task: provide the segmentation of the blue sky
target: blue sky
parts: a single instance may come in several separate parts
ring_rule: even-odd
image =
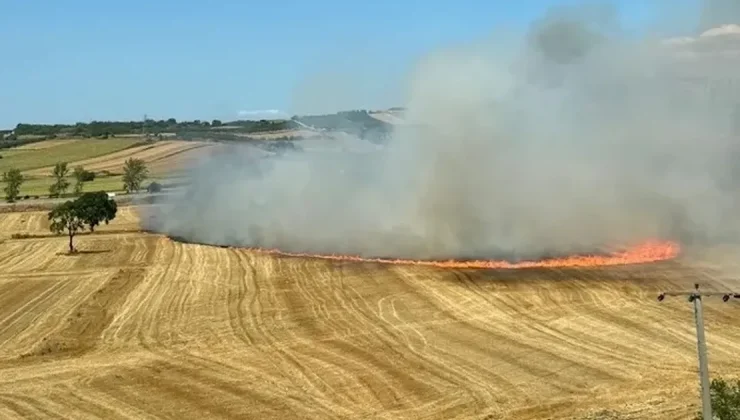
[[[0,0],[0,128],[11,128],[19,122],[56,123],[97,120],[141,119],[145,114],[154,119],[237,119],[239,111],[280,109],[290,113],[309,110],[313,98],[321,99],[322,88],[333,85],[347,97],[337,101],[357,108],[393,106],[399,101],[398,82],[417,58],[439,46],[481,38],[500,25],[522,31],[551,5],[576,3],[559,0],[360,1],[334,0],[293,1],[258,1],[130,0],[123,2],[91,0]],[[629,28],[637,28],[654,17],[653,0],[623,0],[618,3],[623,22]]]

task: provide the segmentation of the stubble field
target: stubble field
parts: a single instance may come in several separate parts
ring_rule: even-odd
[[[49,195],[49,188],[53,182],[52,172],[56,163],[63,162],[68,163],[69,173],[66,180],[74,185],[75,180],[72,174],[72,168],[81,167],[97,174],[95,180],[86,183],[85,191],[101,190],[120,193],[123,189],[122,175],[125,161],[130,158],[142,159],[148,167],[150,177],[147,182],[156,181],[163,184],[179,182],[181,176],[185,170],[219,149],[217,144],[191,141],[165,140],[146,143],[142,137],[121,137],[108,139],[60,139],[37,142],[13,148],[0,150],[0,173],[12,168],[21,170],[25,180],[20,189],[20,195],[24,200],[42,198]]]
[[[690,250],[678,261],[642,266],[585,270],[457,271],[418,267],[347,263],[270,256],[233,249],[186,244],[139,231],[136,209],[123,206],[117,219],[94,234],[78,237],[79,255],[67,256],[67,238],[49,236],[45,213],[0,213],[0,392],[0,418],[194,418],[302,418],[469,419],[651,418],[686,419],[696,411],[698,398],[692,307],[682,298],[657,304],[654,296],[663,289],[689,288],[695,280],[714,290],[729,287],[740,266],[729,264],[737,249]],[[727,376],[739,375],[740,304],[718,300],[705,303],[711,372]],[[13,232],[32,236],[25,239],[11,239]]]

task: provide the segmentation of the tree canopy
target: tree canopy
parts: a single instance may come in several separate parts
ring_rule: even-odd
[[[130,158],[125,161],[123,171],[124,169],[123,179],[124,189],[127,193],[138,192],[141,188],[143,181],[148,177],[148,170],[144,161],[136,158]]]
[[[87,225],[92,233],[94,228],[104,222],[107,224],[116,217],[117,209],[117,203],[108,197],[107,193],[103,191],[86,193],[73,201],[67,201],[54,207],[48,214],[48,218],[51,222],[50,229],[53,233],[59,234],[66,233],[69,237],[69,249],[70,253],[75,252],[73,237]]]
[[[147,192],[152,193],[157,193],[162,191],[162,185],[157,182],[151,182],[147,188]]]
[[[49,188],[50,196],[59,196],[64,194],[70,185],[69,181],[66,178],[69,171],[67,162],[57,162],[52,172],[52,176],[55,180]]]
[[[75,200],[75,204],[78,216],[89,228],[91,232],[94,232],[95,227],[99,225],[103,222],[107,224],[116,217],[117,209],[117,204],[114,200],[110,199],[107,193],[103,191],[85,193]]]
[[[78,195],[81,194],[84,187],[84,183],[92,181],[95,179],[95,173],[90,171],[85,170],[83,167],[78,166],[74,168],[73,175],[75,179],[74,193]]]
[[[2,180],[5,184],[4,191],[8,202],[15,202],[19,196],[20,192],[20,187],[24,181],[24,178],[20,170],[15,168],[12,168],[7,171],[3,173]]]
[[[732,382],[720,378],[712,380],[710,387],[710,394],[713,416],[719,420],[740,420],[740,379]],[[702,420],[702,415],[699,411],[694,419],[698,420]]]
[[[51,221],[50,225],[50,229],[53,233],[60,234],[66,232],[69,237],[69,252],[71,253],[75,252],[73,241],[73,237],[84,227],[84,222],[81,218],[75,202],[71,201],[66,201],[66,202],[56,206],[48,213],[48,219]]]

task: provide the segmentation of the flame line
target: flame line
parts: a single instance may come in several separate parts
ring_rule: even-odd
[[[350,255],[298,253],[283,251],[279,249],[253,248],[255,247],[241,248],[251,252],[290,257],[310,258],[337,261],[359,262],[401,265],[430,266],[434,267],[463,269],[467,268],[482,269],[512,269],[535,268],[578,267],[591,267],[641,264],[673,259],[680,253],[680,247],[678,243],[667,241],[651,240],[618,252],[612,252],[605,255],[584,255],[554,258],[532,261],[512,262],[497,260],[469,260],[463,261],[451,259],[446,261],[380,258],[368,258]]]

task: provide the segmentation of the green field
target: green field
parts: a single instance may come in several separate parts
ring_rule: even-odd
[[[20,194],[22,196],[28,195],[33,196],[48,197],[49,193],[49,188],[53,182],[53,178],[36,178],[32,179],[28,179],[21,185]],[[120,176],[113,176],[111,177],[104,177],[98,178],[93,181],[85,183],[83,191],[97,191],[102,190],[110,192],[117,192],[123,190],[123,184]],[[68,178],[70,185],[68,193],[72,192],[75,181],[72,177]]]
[[[33,196],[38,196],[41,198],[48,198],[49,192],[49,188],[54,181],[51,177],[46,178],[32,178],[28,179],[21,185],[20,192],[21,197],[26,195]],[[122,176],[111,176],[109,177],[100,177],[90,182],[84,184],[83,192],[99,191],[102,190],[108,192],[123,192],[123,187]],[[152,182],[157,182],[161,184],[165,184],[177,181],[180,178],[170,177],[153,177],[144,181],[142,187],[145,188]],[[70,184],[67,194],[71,194],[73,190],[75,179],[71,177],[66,178]]]
[[[0,150],[0,173],[14,167],[22,171],[51,166],[59,162],[73,162],[105,155],[141,144],[141,138],[112,138],[110,139],[86,139],[61,143],[51,147],[36,150],[32,149],[21,149],[17,148]]]

